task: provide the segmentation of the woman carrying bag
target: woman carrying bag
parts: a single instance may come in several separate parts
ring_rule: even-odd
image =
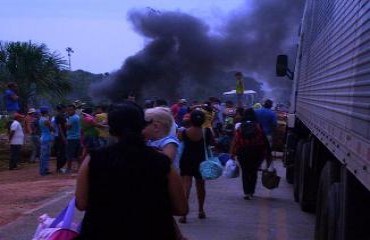
[[[179,139],[184,143],[184,147],[180,161],[180,171],[185,189],[187,198],[188,200],[191,189],[193,176],[195,179],[197,193],[198,205],[198,218],[201,219],[207,218],[204,210],[205,194],[206,196],[205,186],[205,182],[200,173],[199,168],[201,162],[205,161],[206,157],[205,150],[210,143],[213,143],[212,133],[207,127],[205,131],[201,128],[205,120],[205,115],[202,111],[198,110],[193,110],[190,117],[191,126],[179,133]],[[187,223],[186,215],[183,215],[179,220],[180,223]]]
[[[268,157],[272,154],[269,153],[268,141],[261,127],[257,122],[254,110],[251,108],[245,110],[243,119],[240,125],[237,127],[235,135],[232,143],[230,152],[233,159],[237,158],[242,172],[242,179],[244,195],[244,199],[251,200],[255,192],[257,177],[258,170],[264,158],[272,159]]]
[[[110,134],[118,138],[118,143],[100,149],[94,150],[86,158],[79,172],[76,191],[76,205],[79,210],[85,210],[80,236],[76,239],[151,239],[176,240],[173,215],[180,216],[187,214],[188,210],[186,198],[180,178],[176,172],[171,166],[171,160],[151,147],[147,147],[141,133],[146,125],[143,110],[135,103],[127,101],[113,106],[108,115],[108,122]]]

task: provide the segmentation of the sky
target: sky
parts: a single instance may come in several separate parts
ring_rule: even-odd
[[[119,69],[127,57],[132,56],[143,48],[145,44],[144,37],[136,33],[127,17],[128,12],[133,9],[144,9],[149,7],[160,11],[168,10],[185,12],[203,19],[210,26],[217,27],[229,13],[246,4],[246,0],[159,0],[31,0],[1,0],[0,9],[0,41],[31,41],[37,43],[45,43],[51,51],[56,51],[68,61],[66,48],[71,47],[74,51],[71,57],[71,64],[72,70],[80,69],[94,73],[100,73],[111,72]]]

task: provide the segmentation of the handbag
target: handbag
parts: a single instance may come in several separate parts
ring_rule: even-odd
[[[226,163],[224,172],[224,176],[227,178],[237,178],[239,175],[239,167],[235,161],[231,159],[229,159]]]
[[[203,179],[206,180],[213,180],[218,178],[222,175],[223,169],[223,167],[221,163],[218,158],[213,156],[212,151],[208,151],[205,139],[205,133],[203,129],[204,150],[205,152],[205,161],[201,162],[199,168],[200,173]],[[208,152],[210,152],[210,156],[208,156]]]
[[[74,217],[75,209],[75,198],[71,199],[68,204],[59,214],[58,214],[56,218],[51,218],[46,214],[40,216],[39,221],[40,222],[34,235],[32,240],[71,240],[78,236],[79,227],[77,224],[71,223]]]
[[[277,173],[276,169],[272,166],[272,161],[269,165],[268,163],[266,168],[262,170],[262,185],[268,189],[270,189],[270,190],[278,187],[280,182],[280,176],[277,175]]]

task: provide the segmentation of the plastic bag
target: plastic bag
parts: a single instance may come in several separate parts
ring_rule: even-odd
[[[38,220],[39,220],[39,224],[32,239],[33,240],[71,240],[78,236],[78,225],[72,222],[74,216],[75,208],[75,198],[73,198],[68,204],[66,208],[61,211],[56,218],[52,218],[45,214],[41,215]]]
[[[235,161],[231,159],[229,159],[226,163],[224,172],[224,176],[227,178],[237,178],[239,175],[239,167]]]

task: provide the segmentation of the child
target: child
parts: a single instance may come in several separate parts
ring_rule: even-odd
[[[177,150],[179,145],[178,139],[170,133],[173,125],[174,120],[169,110],[163,107],[157,107],[153,108],[145,110],[145,119],[149,124],[144,128],[143,133],[148,145],[156,148],[163,153],[169,157],[172,161],[174,163],[177,154]]]
[[[164,107],[153,107],[155,108],[150,108],[145,111],[145,119],[148,123],[142,132],[144,136],[147,141],[147,145],[155,148],[170,158],[174,166],[178,167],[178,152],[179,142],[175,135],[173,134],[171,130],[174,124],[174,119],[169,109]],[[176,233],[176,240],[187,240],[182,234],[175,221],[174,220],[174,225]]]

